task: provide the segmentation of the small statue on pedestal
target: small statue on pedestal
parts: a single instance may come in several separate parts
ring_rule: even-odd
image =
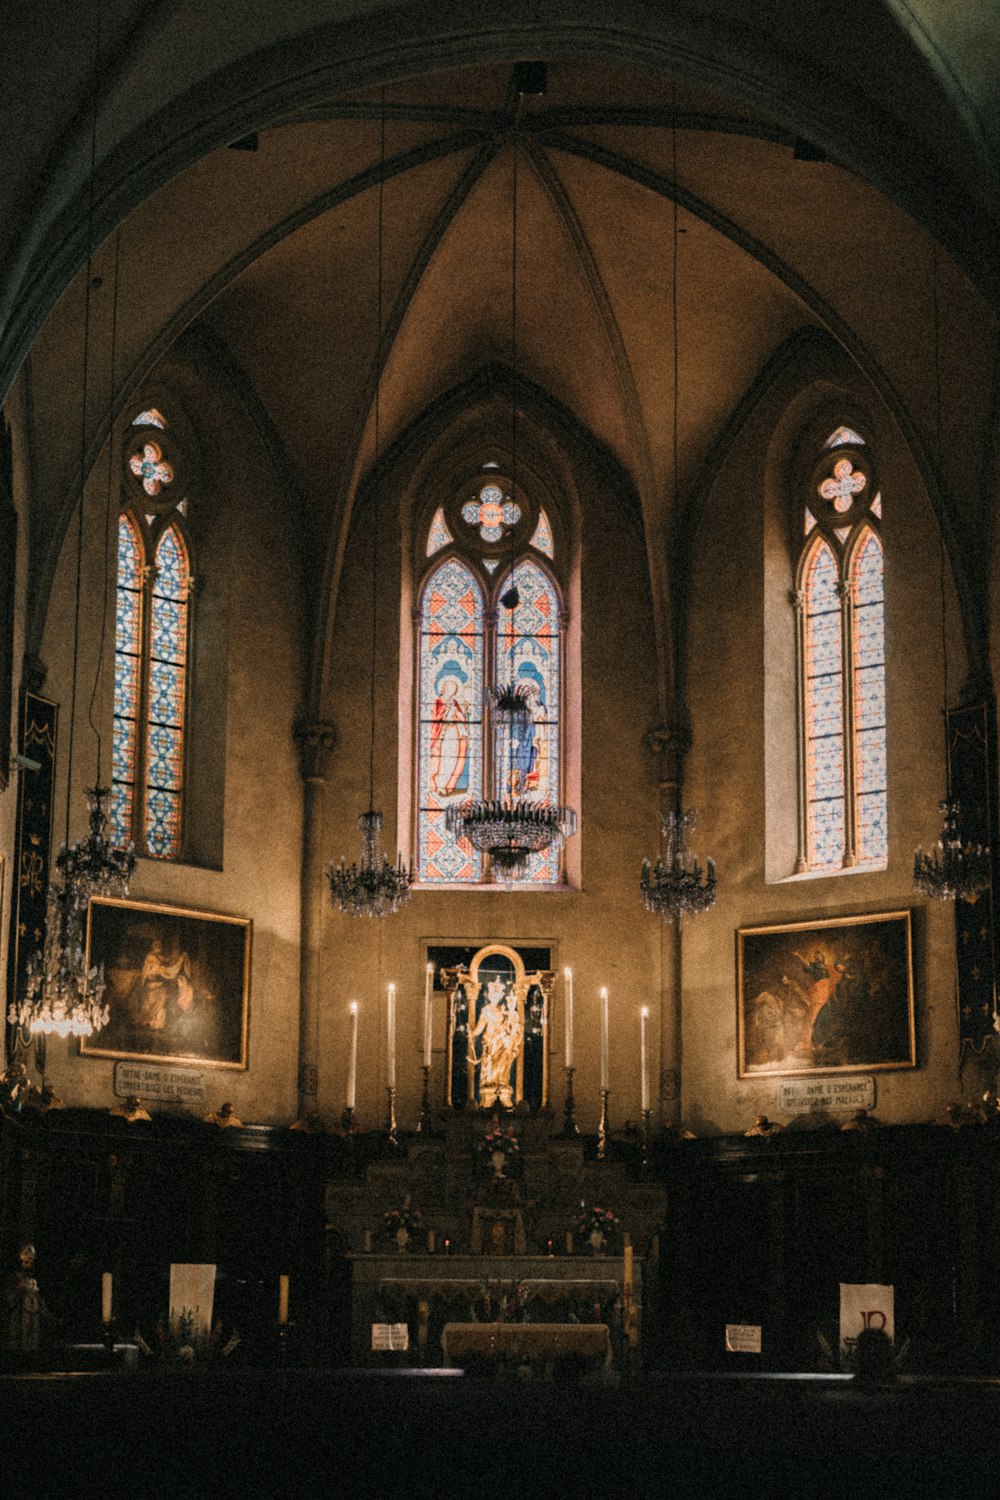
[[[211,1111],[203,1117],[204,1123],[213,1124],[221,1128],[242,1128],[242,1122],[236,1115],[232,1103],[228,1101],[223,1103],[218,1111]]]
[[[108,1111],[112,1117],[121,1118],[130,1123],[141,1121],[149,1122],[152,1118],[148,1111],[143,1107],[139,1096],[130,1093],[123,1102],[118,1103]]]

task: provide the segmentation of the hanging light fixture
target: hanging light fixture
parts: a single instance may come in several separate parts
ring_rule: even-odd
[[[952,793],[950,756],[948,752],[948,679],[946,595],[946,557],[943,533],[940,538],[940,588],[943,679],[943,719],[945,731],[945,761],[946,787],[945,798],[938,804],[943,822],[942,831],[934,846],[926,854],[921,846],[915,850],[913,880],[917,893],[934,900],[974,902],[990,883],[991,875],[990,851],[988,847],[963,841],[960,827],[961,805]],[[935,249],[933,261],[932,284],[935,396],[935,433],[938,458],[941,453],[941,400],[937,258]]]
[[[373,529],[372,556],[370,709],[369,808],[357,818],[361,841],[359,861],[348,866],[343,856],[337,866],[332,860],[326,870],[333,902],[341,911],[354,916],[382,917],[393,914],[409,899],[413,876],[412,868],[405,867],[401,853],[394,866],[382,849],[381,838],[384,821],[383,814],[374,807],[375,755],[375,717],[378,597],[379,495],[381,353],[383,314],[383,250],[385,159],[385,105],[383,88],[380,99],[380,171],[377,204],[377,303],[376,358],[378,362],[374,400]]]
[[[521,796],[515,772],[518,748],[531,723],[531,708],[526,691],[512,679],[492,689],[491,719],[494,736],[494,761],[498,768],[508,763],[507,791],[499,797],[449,806],[445,813],[445,827],[489,858],[491,869],[508,886],[526,877],[532,856],[560,846],[577,831],[577,816],[572,808]],[[512,143],[511,362],[512,370],[511,442],[511,495],[517,500],[517,261],[518,239],[518,145],[516,120]],[[516,611],[521,599],[516,581],[515,521],[509,525],[510,551],[507,585],[499,600],[509,619],[509,634],[514,636]],[[514,73],[519,113],[526,93],[545,93],[544,67],[540,64],[519,64]]]
[[[101,673],[108,600],[107,590],[109,514],[105,518],[105,562],[100,645],[90,703],[90,723],[97,737],[97,776],[95,786],[88,791],[89,835],[71,846],[69,836],[77,698],[84,516],[93,247],[93,206],[96,151],[97,93],[100,70],[101,8],[98,0],[95,21],[95,42],[82,360],[79,503],[76,554],[70,724],[67,760],[65,840],[55,861],[55,874],[47,892],[46,921],[42,947],[28,960],[24,996],[9,1008],[8,1020],[33,1035],[86,1036],[101,1030],[108,1020],[103,966],[87,966],[85,936],[86,917],[91,896],[126,896],[136,862],[133,848],[112,848],[106,834],[109,789],[101,784],[101,737],[93,721],[94,702]],[[116,330],[120,239],[116,241],[110,365],[110,412],[114,412]],[[111,428],[109,424],[108,508],[111,494]]]
[[[666,848],[651,867],[649,859],[643,860],[640,887],[646,909],[659,916],[679,919],[683,916],[693,916],[714,906],[716,898],[715,862],[710,858],[706,861],[707,873],[703,875],[698,859],[688,846],[686,834],[696,826],[696,810],[682,811],[679,804],[679,772],[674,783],[675,808],[661,818],[661,837],[666,839]],[[678,216],[676,126],[676,88],[674,84],[672,103],[671,134],[672,158],[672,273],[673,423],[672,432],[674,517],[679,514],[679,342],[678,319]],[[674,752],[680,758],[683,749],[675,745]]]

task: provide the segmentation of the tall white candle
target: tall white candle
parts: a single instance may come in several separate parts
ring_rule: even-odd
[[[649,1110],[648,1047],[648,1034],[649,1006],[642,1006],[640,1014],[640,1066],[641,1088],[641,1108],[643,1112]]]
[[[428,962],[426,968],[426,975],[424,1001],[423,1032],[423,1065],[426,1069],[431,1067],[432,1038],[432,990],[434,971],[434,966],[433,962]]]
[[[353,1111],[356,1104],[357,1042],[358,1038],[358,1001],[351,1001],[349,1005],[350,1021],[349,1061],[346,1098],[346,1107]]]
[[[609,1090],[609,993],[607,987],[601,987],[600,992],[601,1017],[600,1021],[601,1065],[601,1090]]]
[[[396,1077],[396,984],[390,983],[387,988],[387,1087],[395,1088]]]
[[[573,1067],[573,975],[570,967],[564,967],[565,998],[565,1065],[567,1069]]]
[[[102,1277],[102,1321],[105,1325],[112,1321],[112,1272],[103,1272]]]

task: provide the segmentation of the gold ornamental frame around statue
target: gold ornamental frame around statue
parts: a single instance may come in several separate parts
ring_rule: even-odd
[[[523,1099],[525,1005],[531,989],[537,985],[543,998],[542,1107],[548,1103],[548,1014],[555,971],[534,971],[528,974],[518,951],[507,944],[491,943],[479,948],[469,965],[441,970],[441,982],[448,996],[448,1022],[447,1057],[451,1057],[454,1038],[455,1018],[455,996],[458,989],[464,986],[471,1011],[480,988],[480,972],[492,957],[502,956],[509,960],[514,970],[513,990],[521,1036],[514,1066],[514,1081],[509,1102],[493,1095],[485,1102],[477,1098],[475,1075],[478,1060],[466,1057],[467,1094],[462,1103],[488,1110],[513,1108]],[[451,1066],[447,1070],[447,1105],[454,1108]],[[470,1015],[470,1028],[475,1019]]]

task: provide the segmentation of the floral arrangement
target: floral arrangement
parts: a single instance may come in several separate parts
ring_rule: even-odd
[[[495,1114],[488,1129],[478,1142],[478,1149],[482,1157],[488,1160],[497,1152],[503,1153],[505,1157],[516,1156],[520,1150],[520,1144],[511,1126],[502,1127],[498,1115]]]
[[[619,1228],[619,1221],[616,1215],[611,1209],[595,1204],[588,1205],[582,1202],[575,1221],[578,1233],[585,1238],[596,1232],[604,1236],[612,1235]]]
[[[392,1236],[402,1229],[412,1234],[420,1227],[422,1220],[421,1212],[411,1206],[408,1196],[402,1205],[388,1210],[383,1214],[383,1221],[386,1232]]]

